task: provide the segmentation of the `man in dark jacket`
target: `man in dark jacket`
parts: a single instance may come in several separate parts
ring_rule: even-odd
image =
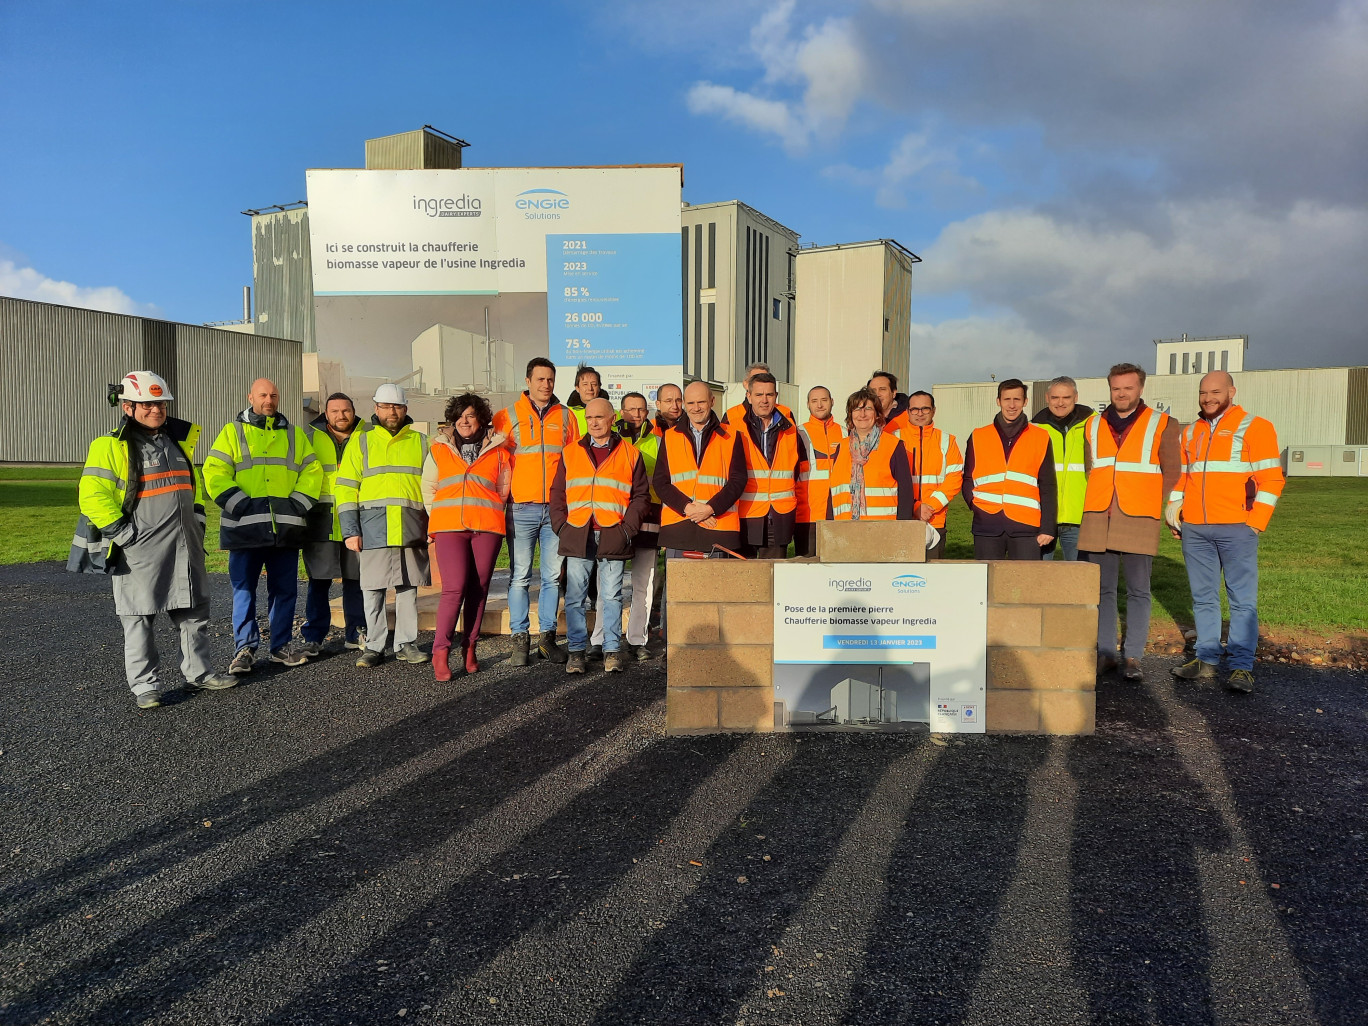
[[[715,545],[735,550],[740,544],[739,519],[733,510],[744,490],[747,481],[744,451],[735,430],[719,421],[712,411],[713,397],[705,382],[692,382],[685,390],[685,416],[666,431],[652,480],[663,505],[660,543],[669,558],[678,558],[686,552],[710,552]],[[707,483],[695,484],[701,466],[714,463],[726,471],[719,486]],[[687,495],[680,485],[689,486]],[[707,496],[699,501],[694,495]]]
[[[747,558],[786,559],[789,542],[793,541],[797,510],[797,486],[799,466],[807,461],[806,447],[792,420],[777,409],[777,380],[773,374],[761,371],[751,378],[743,405],[744,413],[740,426],[744,432],[739,440],[746,456],[747,485],[738,503],[743,553]]]
[[[621,652],[622,582],[625,563],[635,555],[633,540],[649,511],[649,483],[640,451],[613,430],[614,412],[611,402],[597,397],[584,406],[587,434],[565,449],[550,490],[550,521],[559,539],[559,554],[566,559],[567,576],[566,611],[568,647],[567,673],[585,673],[589,635],[586,618],[589,579],[596,574],[604,627],[604,671],[621,672],[626,666]]]
[[[1012,378],[999,382],[997,401],[1000,411],[991,424],[974,430],[965,451],[962,494],[973,513],[972,532],[976,559],[1039,560],[1041,547],[1052,543],[1056,532],[1057,502],[1053,455],[1047,431],[1029,422],[1024,412],[1027,388],[1021,380]]]

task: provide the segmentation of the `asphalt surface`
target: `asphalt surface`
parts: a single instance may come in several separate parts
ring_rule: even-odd
[[[1096,737],[1073,739],[856,735],[664,737],[662,664],[568,679],[559,666],[506,667],[506,642],[483,642],[484,671],[438,686],[427,668],[392,663],[365,673],[340,654],[299,669],[262,672],[231,692],[179,694],[160,709],[138,712],[121,677],[121,637],[105,582],[44,565],[0,568],[0,610],[8,642],[0,652],[0,1023],[891,1023],[1368,1023],[1368,794],[1368,676],[1299,666],[1263,672],[1251,697],[1170,685],[1162,659],[1147,663],[1148,685],[1101,684]],[[226,579],[215,579],[216,654],[231,657]]]

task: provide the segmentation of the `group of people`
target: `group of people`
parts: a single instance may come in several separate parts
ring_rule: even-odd
[[[1056,377],[1037,416],[1027,418],[1027,385],[1013,378],[997,384],[998,416],[960,441],[935,425],[935,399],[927,390],[902,394],[895,374],[879,370],[846,400],[842,424],[829,388],[809,389],[805,422],[778,401],[778,380],[763,363],[748,368],[744,400],[719,417],[707,382],[660,386],[653,418],[645,395],[629,391],[614,410],[595,368],[578,367],[573,395],[562,405],[551,360],[535,357],[526,368],[526,390],[511,406],[496,412],[474,392],[452,397],[432,439],[415,429],[399,385],[379,386],[370,423],[361,424],[349,396],[333,393],[311,425],[294,426],[279,411],[279,389],[265,378],[252,383],[247,407],[219,432],[200,472],[192,460],[199,427],[167,416],[169,385],[152,371],[132,371],[118,387],[123,420],[111,434],[93,441],[80,485],[81,514],[69,568],[110,574],[124,631],[127,679],[140,708],[160,704],[153,618],[166,611],[181,630],[182,672],[192,688],[225,688],[253,671],[260,642],[255,593],[263,571],[267,581],[270,661],[294,667],[320,655],[331,623],[330,585],[341,579],[345,642],[361,668],[378,666],[389,650],[401,662],[432,663],[435,680],[450,680],[453,664],[478,673],[477,643],[497,559],[506,537],[510,563],[508,601],[513,666],[540,657],[582,674],[594,658],[610,673],[655,656],[651,627],[660,549],[669,557],[724,553],[757,560],[816,555],[816,523],[826,520],[914,520],[925,524],[929,559],[945,555],[947,508],[958,494],[970,507],[973,551],[978,559],[1089,559],[1101,567],[1097,670],[1139,681],[1150,612],[1149,580],[1163,522],[1181,539],[1194,599],[1197,657],[1172,671],[1183,679],[1214,678],[1224,660],[1231,689],[1250,691],[1257,626],[1257,543],[1284,484],[1273,426],[1234,405],[1234,381],[1222,370],[1201,379],[1199,417],[1186,427],[1143,402],[1145,371],[1122,363],[1108,374],[1111,403],[1100,413],[1080,404],[1073,379]],[[204,564],[205,495],[221,508],[219,545],[228,552],[236,651],[225,674],[212,671],[207,652],[208,590]],[[430,551],[436,555],[441,590],[431,655],[418,647],[418,588],[431,582]],[[292,640],[301,551],[309,580],[300,642]],[[1117,591],[1121,572],[1128,588],[1124,646],[1118,640]],[[1222,644],[1219,588],[1224,576],[1231,612],[1229,638]],[[530,630],[533,563],[539,562],[537,637]],[[631,599],[624,639],[622,606],[629,562]],[[563,646],[555,629],[563,592],[567,631]],[[395,593],[392,638],[386,595]]]

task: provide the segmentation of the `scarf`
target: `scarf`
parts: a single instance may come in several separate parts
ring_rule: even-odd
[[[881,437],[881,431],[876,427],[868,435],[866,440],[861,441],[853,430],[849,436],[849,444],[851,460],[850,482],[852,510],[851,519],[859,521],[866,511],[864,467],[871,453],[877,446]]]
[[[453,426],[451,438],[465,464],[473,464],[479,456],[488,433],[488,427],[482,427],[474,437],[468,440],[462,437]]]

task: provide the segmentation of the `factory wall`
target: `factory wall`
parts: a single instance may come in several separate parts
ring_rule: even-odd
[[[130,370],[149,369],[165,377],[175,398],[170,415],[198,422],[203,428],[195,455],[202,460],[218,429],[244,407],[251,382],[262,375],[275,380],[281,392],[283,414],[295,421],[301,416],[301,344],[295,341],[92,310],[0,297],[0,378],[12,396],[34,397],[35,402],[8,402],[0,406],[0,462],[82,463],[91,439],[114,428],[120,415],[106,403],[107,384],[117,382]],[[41,428],[35,427],[34,415],[41,415]]]
[[[796,382],[800,397],[805,397],[808,389],[819,384],[830,388],[840,418],[844,420],[844,402],[851,392],[865,385],[872,371],[884,367],[885,251],[882,244],[801,250],[796,260],[796,274],[799,311],[796,328]],[[901,383],[908,373],[905,355],[901,366],[886,367],[898,375]],[[806,419],[805,406],[800,416]]]
[[[282,212],[261,213],[252,216],[253,291],[255,297],[254,332],[302,342],[304,352],[316,352],[314,299],[312,277],[308,209],[300,207]]]

